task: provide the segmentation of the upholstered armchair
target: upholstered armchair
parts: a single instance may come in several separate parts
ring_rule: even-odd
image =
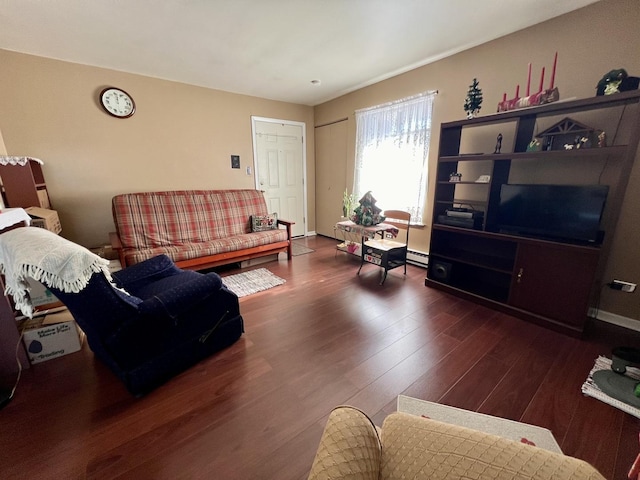
[[[397,412],[388,416],[379,430],[362,411],[353,407],[339,406],[332,411],[325,427],[308,479],[313,480],[347,479],[352,480],[431,479],[452,480],[456,479],[583,480],[605,480],[591,465],[583,461],[564,455],[474,430],[404,413]]]
[[[25,276],[29,276],[45,284],[60,301],[65,304],[85,334],[91,350],[121,379],[132,394],[144,394],[213,353],[235,342],[244,331],[237,296],[225,287],[217,274],[180,270],[166,255],[157,256],[110,275],[107,262],[84,248],[43,229],[32,227],[24,227],[0,235],[0,263],[7,280],[7,292],[13,295],[17,307],[27,314],[31,313]]]

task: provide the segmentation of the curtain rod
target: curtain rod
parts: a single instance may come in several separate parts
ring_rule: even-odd
[[[355,110],[355,113],[363,112],[375,109],[386,107],[405,102],[429,95],[434,95],[434,96],[439,94],[439,90],[429,90],[407,97],[406,97],[385,103],[373,106]]]

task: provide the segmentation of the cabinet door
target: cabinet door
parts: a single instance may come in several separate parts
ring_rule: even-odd
[[[335,235],[335,224],[341,220],[343,200],[343,194],[346,188],[351,192],[351,186],[347,187],[346,173],[347,169],[347,120],[315,128],[316,168],[316,197],[315,201],[316,215],[316,233],[330,237]]]
[[[599,252],[597,249],[519,243],[510,296],[509,305],[532,312],[568,325],[581,327],[586,320],[589,298],[597,265]]]

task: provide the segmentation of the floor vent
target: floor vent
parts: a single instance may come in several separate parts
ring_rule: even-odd
[[[427,268],[428,264],[428,253],[413,250],[409,250],[407,256],[407,262],[415,265],[420,267]]]

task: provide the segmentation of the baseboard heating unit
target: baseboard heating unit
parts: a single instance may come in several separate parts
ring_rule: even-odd
[[[428,253],[413,250],[409,250],[407,256],[407,262],[420,267],[427,268],[428,264]]]

